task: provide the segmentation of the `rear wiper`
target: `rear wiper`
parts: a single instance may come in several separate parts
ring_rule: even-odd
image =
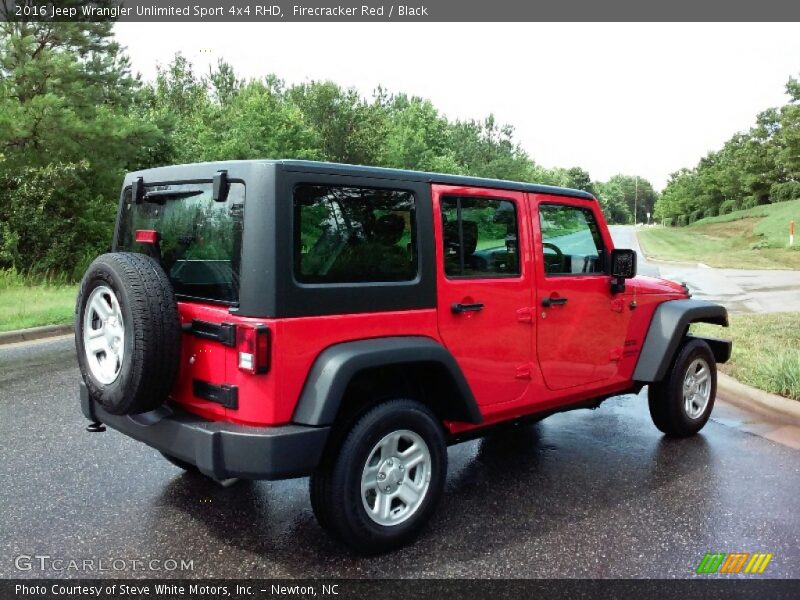
[[[163,204],[167,201],[166,200],[187,198],[202,194],[203,190],[154,190],[146,193],[143,197],[143,202]]]

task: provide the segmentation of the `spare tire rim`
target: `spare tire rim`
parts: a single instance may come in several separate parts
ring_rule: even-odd
[[[372,521],[383,526],[395,526],[409,519],[423,504],[430,485],[432,468],[432,459],[427,445],[420,435],[411,430],[399,430],[386,435],[375,445],[368,456],[361,478],[361,496],[364,509]]]
[[[119,303],[115,294],[111,289],[105,286],[99,286],[93,290],[85,306],[84,313],[83,336],[83,343],[87,366],[93,377],[104,386],[113,383],[118,377],[124,361],[125,335],[124,323]]]

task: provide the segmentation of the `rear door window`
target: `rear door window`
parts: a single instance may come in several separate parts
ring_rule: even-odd
[[[441,203],[441,213],[443,225],[443,234],[442,238],[445,274],[449,277],[505,277],[518,276],[520,272],[517,217],[514,203],[510,200],[466,196],[464,197],[443,197]]]
[[[418,276],[415,200],[413,193],[404,190],[315,184],[300,184],[294,187],[294,271],[297,282],[323,284],[411,281]]]
[[[212,183],[174,183],[145,187],[145,199],[139,203],[132,202],[130,187],[125,190],[118,233],[117,250],[160,254],[160,263],[169,277],[178,296],[229,303],[238,302],[243,217],[245,197],[244,183],[231,182],[226,202],[216,202],[212,196]],[[136,230],[156,230],[159,234],[159,252],[153,247],[135,242]]]

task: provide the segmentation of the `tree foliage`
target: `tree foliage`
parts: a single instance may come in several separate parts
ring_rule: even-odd
[[[671,218],[677,223],[690,223],[698,218],[717,215],[755,206],[800,198],[800,82],[792,77],[785,87],[790,101],[780,108],[771,108],[759,114],[754,125],[746,132],[734,134],[719,150],[713,151],[701,159],[696,167],[673,172],[656,208],[658,218]]]
[[[218,160],[262,158],[299,158],[452,173],[576,187],[598,195],[612,222],[632,222],[632,177],[618,176],[605,183],[593,182],[587,172],[579,167],[547,169],[537,164],[516,142],[513,126],[498,123],[492,115],[474,120],[450,120],[428,100],[378,88],[368,99],[331,81],[314,81],[288,86],[274,74],[246,81],[238,76],[232,66],[222,60],[206,74],[199,74],[185,57],[178,55],[160,69],[154,81],[145,83],[131,73],[127,56],[113,38],[111,23],[28,23],[7,18],[0,26],[0,269],[60,270],[77,277],[88,259],[108,246],[123,173],[156,165]],[[793,162],[797,173],[796,155],[785,149],[761,158],[765,169]],[[651,186],[639,178],[639,201],[651,207],[655,194]],[[774,135],[767,118],[762,135]]]

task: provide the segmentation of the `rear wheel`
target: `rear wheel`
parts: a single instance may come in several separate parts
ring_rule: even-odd
[[[335,537],[362,553],[370,554],[388,551],[408,543],[420,532],[434,511],[443,490],[447,467],[447,455],[444,434],[439,420],[426,406],[416,401],[401,399],[378,404],[355,423],[345,437],[335,458],[323,463],[312,476],[310,487],[312,507],[321,526]]]
[[[658,429],[668,435],[676,437],[686,437],[695,434],[702,429],[710,417],[714,405],[716,390],[716,363],[712,352],[706,341],[690,338],[680,349],[664,380],[650,385],[648,397],[650,413],[654,423]]]

